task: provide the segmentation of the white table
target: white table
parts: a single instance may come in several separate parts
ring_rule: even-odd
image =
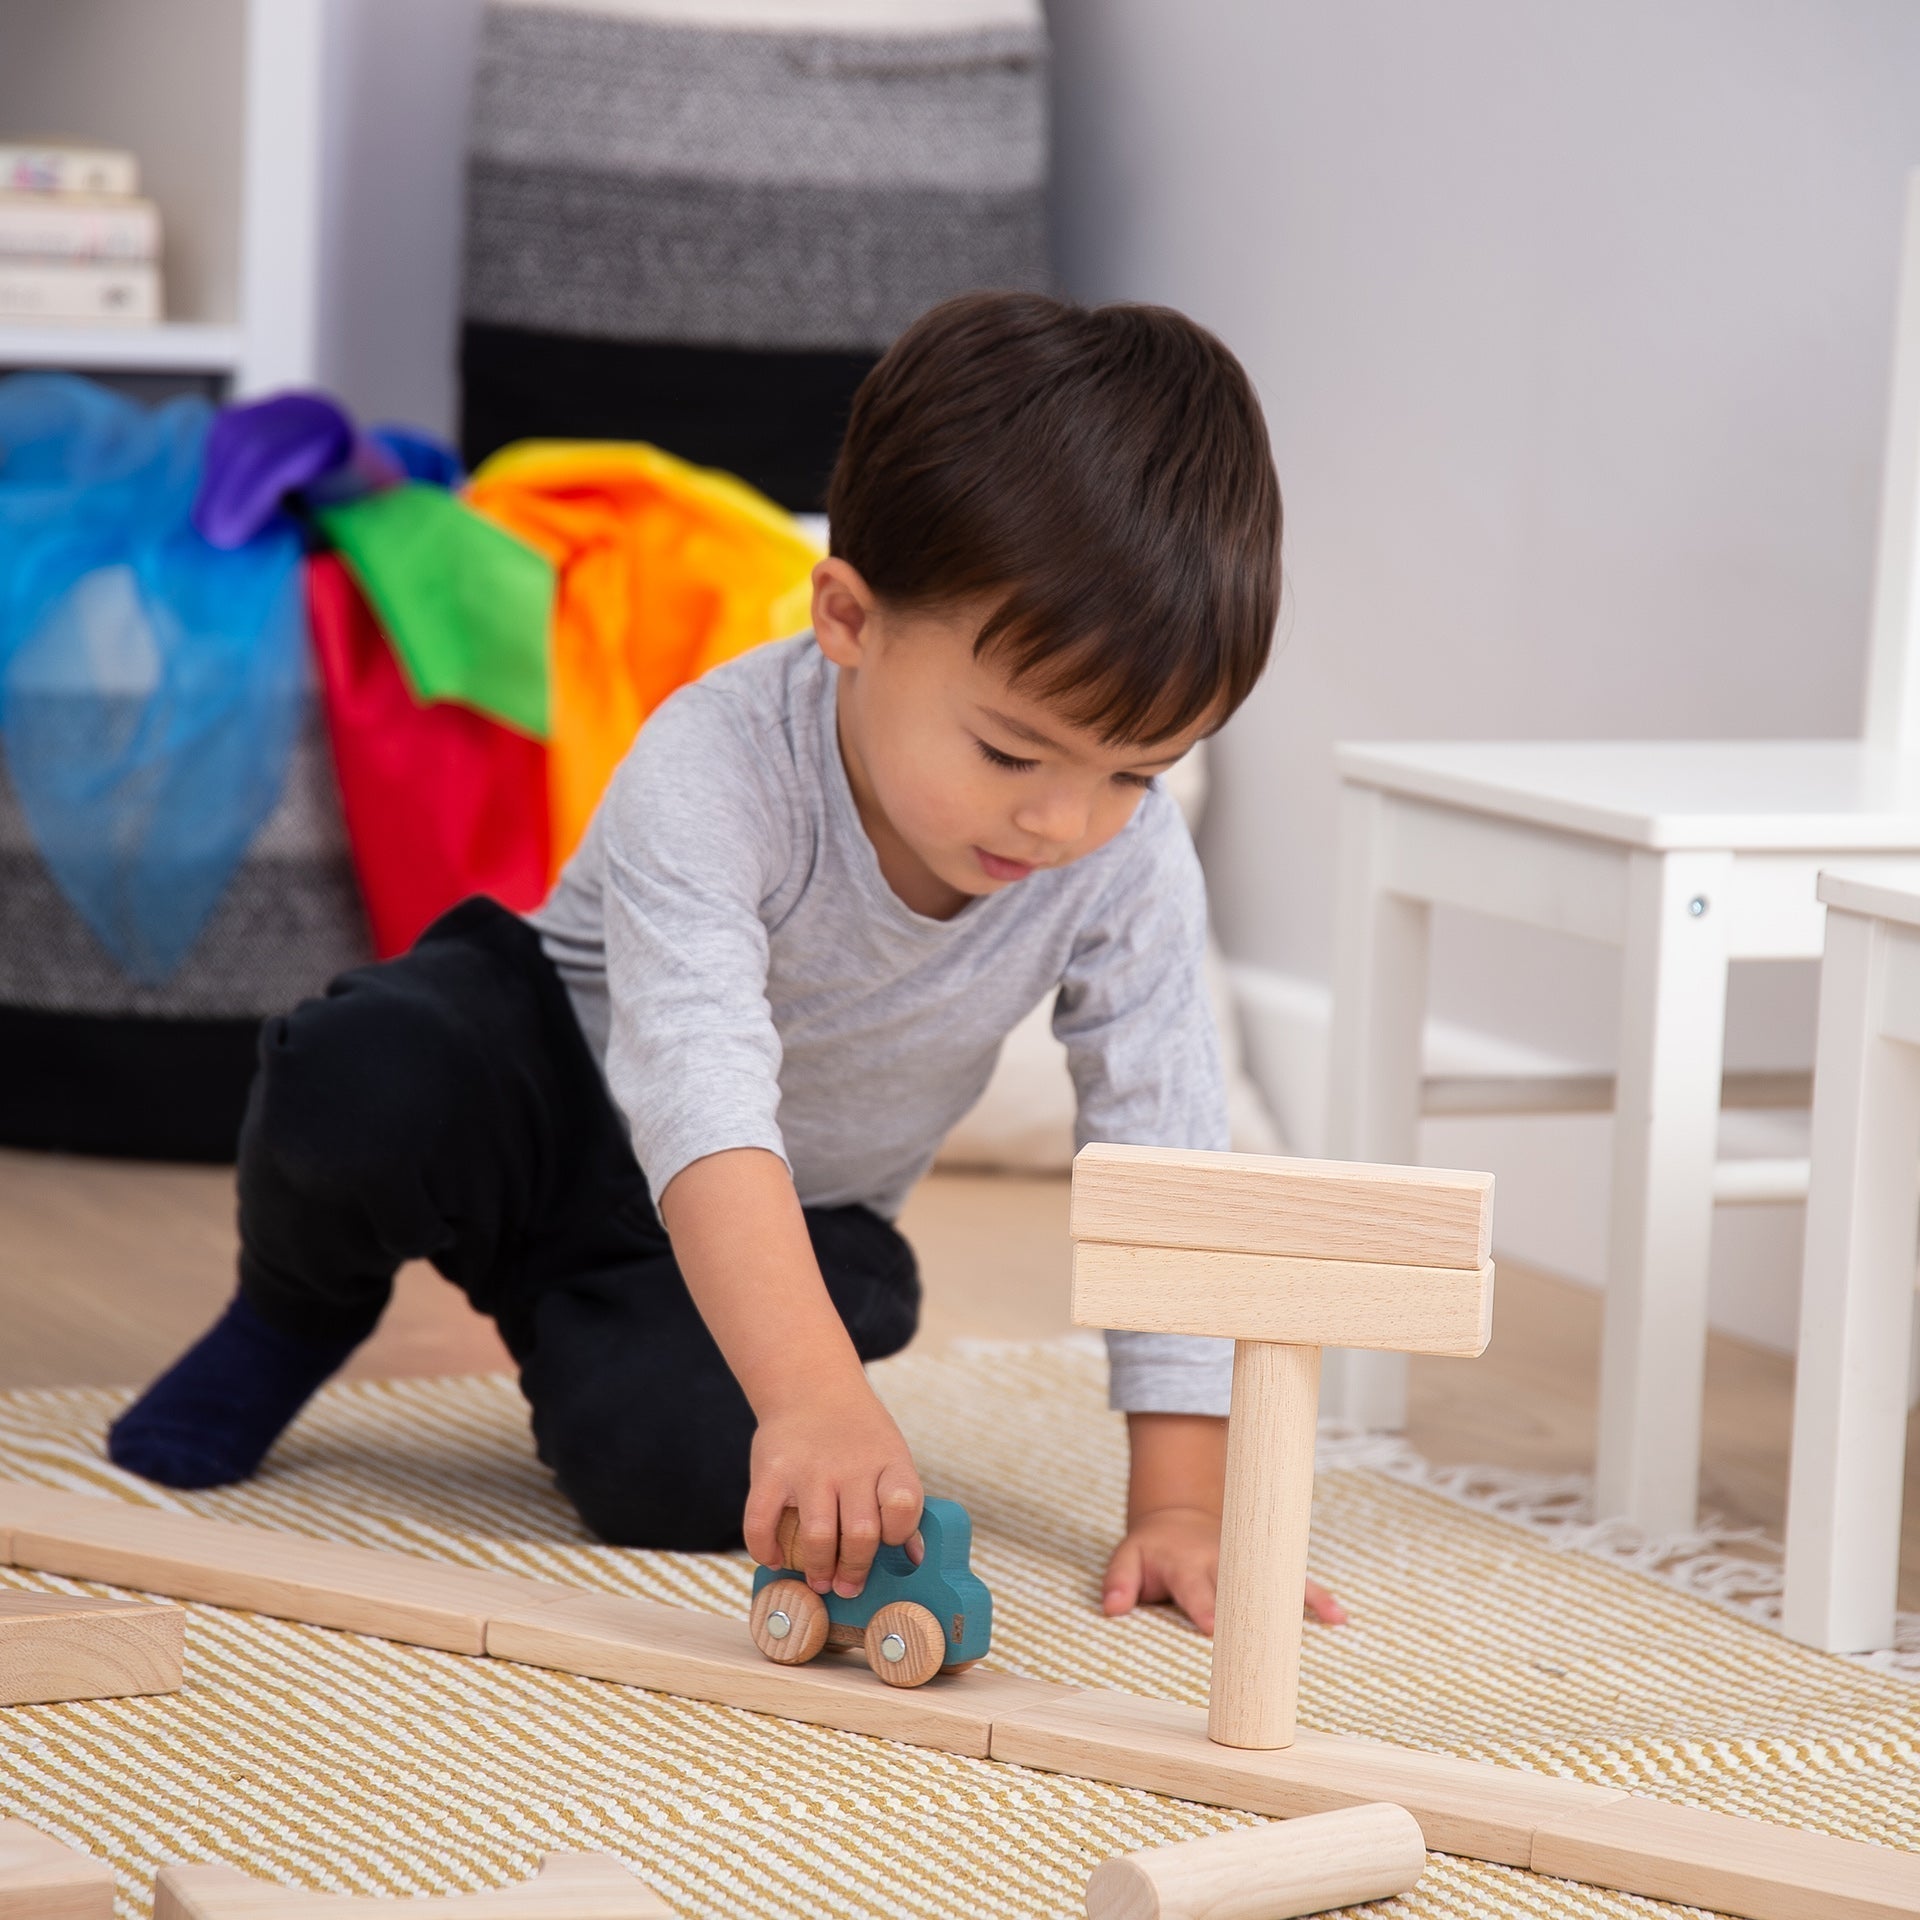
[[[1604,943],[1620,953],[1620,1014],[1596,1502],[1601,1514],[1629,1516],[1656,1533],[1690,1530],[1696,1517],[1708,1271],[1729,961],[1818,958],[1824,926],[1815,877],[1838,859],[1895,860],[1920,854],[1920,761],[1847,741],[1350,745],[1338,751],[1343,786],[1328,1151],[1341,1157],[1407,1163],[1417,1156],[1430,906],[1446,905]],[[1328,1354],[1323,1407],[1369,1427],[1404,1423],[1405,1360],[1390,1354]]]
[[[1920,1217],[1920,863],[1864,868],[1852,864],[1820,876],[1817,895],[1828,908],[1814,1088],[1812,1176],[1807,1214],[1788,1512],[1783,1628],[1792,1638],[1831,1651],[1864,1651],[1893,1645],[1908,1407],[1917,1221]]]

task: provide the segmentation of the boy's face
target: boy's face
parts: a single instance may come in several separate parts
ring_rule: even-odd
[[[1012,685],[1001,665],[972,651],[987,606],[909,612],[877,603],[854,568],[830,559],[814,569],[814,626],[819,645],[840,668],[839,740],[856,801],[888,882],[909,907],[934,917],[950,917],[971,898],[1014,886],[1036,870],[1067,865],[1106,844],[1127,824],[1154,775],[1173,765],[1208,728],[1205,721],[1163,742],[1116,748]]]

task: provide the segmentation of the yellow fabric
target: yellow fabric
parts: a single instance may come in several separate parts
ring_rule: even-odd
[[[611,774],[647,716],[673,691],[725,660],[807,624],[807,579],[820,554],[789,515],[739,480],[638,443],[525,441],[493,454],[472,477],[465,496],[474,509],[548,557],[558,571],[551,644],[551,728],[549,737],[550,863],[555,874],[575,848]]]

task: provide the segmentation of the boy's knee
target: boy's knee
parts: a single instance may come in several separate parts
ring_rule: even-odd
[[[593,1534],[609,1545],[683,1551],[725,1551],[741,1545],[741,1525],[747,1491],[747,1474],[708,1473],[691,1476],[664,1462],[629,1472],[609,1471],[602,1461],[556,1461],[556,1480]]]
[[[355,1194],[407,1174],[444,1125],[449,1099],[450,1051],[433,1018],[405,1005],[383,1004],[379,996],[349,994],[308,1002],[263,1024],[257,1073],[241,1135],[240,1166],[243,1183],[263,1178],[311,1197]]]
[[[685,1405],[662,1415],[658,1397],[639,1392],[597,1396],[590,1383],[575,1379],[556,1401],[545,1394],[535,1404],[534,1424],[539,1453],[589,1528],[609,1545],[688,1551],[719,1551],[738,1547],[749,1480],[750,1417],[736,1436],[729,1422],[710,1422]]]

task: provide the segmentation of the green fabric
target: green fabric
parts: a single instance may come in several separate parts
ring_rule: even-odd
[[[454,495],[432,485],[408,484],[317,512],[321,526],[350,568],[386,629],[413,694],[420,703],[450,702],[468,706],[538,740],[549,735],[549,630],[555,590],[555,569],[544,556],[474,512]]]

